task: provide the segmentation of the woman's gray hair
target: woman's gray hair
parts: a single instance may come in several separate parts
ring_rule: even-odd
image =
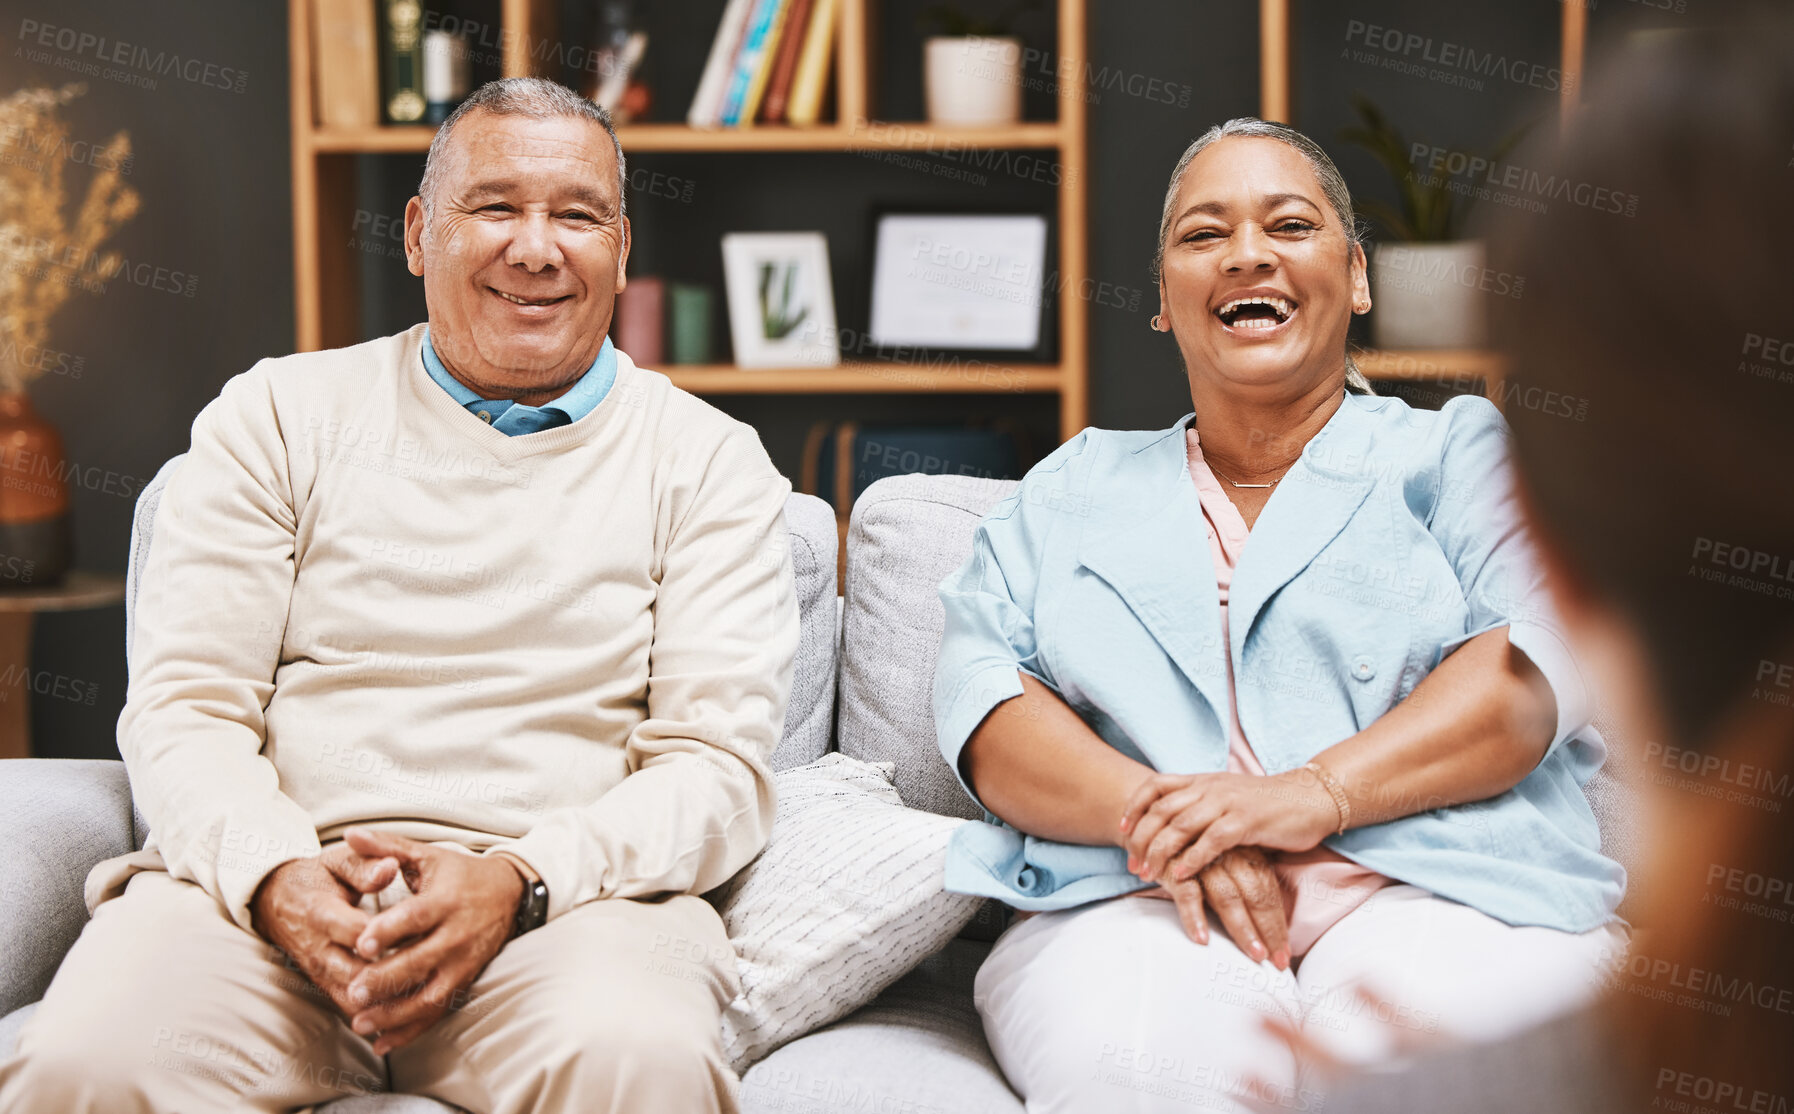
[[[499,115],[519,115],[541,120],[562,117],[588,120],[602,126],[612,142],[616,160],[620,213],[626,216],[627,180],[624,156],[610,115],[604,108],[554,81],[538,77],[513,77],[490,82],[482,86],[457,106],[435,133],[429,148],[419,189],[419,196],[427,215],[431,213],[440,171],[441,159],[454,129],[463,117],[475,111],[484,111]]]
[[[1195,157],[1212,144],[1222,139],[1241,137],[1274,139],[1291,147],[1303,156],[1318,180],[1326,200],[1346,234],[1348,248],[1361,245],[1363,239],[1353,208],[1349,189],[1334,162],[1317,143],[1302,133],[1286,125],[1243,116],[1212,127],[1189,145],[1174,168],[1164,200],[1156,248],[1152,263],[1152,273],[1155,283],[1162,281],[1162,268],[1175,205],[1184,174]],[[1347,390],[1362,394],[1376,393],[1347,350],[1345,358]]]

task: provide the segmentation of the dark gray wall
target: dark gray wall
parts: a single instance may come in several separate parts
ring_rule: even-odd
[[[130,182],[144,194],[144,212],[117,240],[131,260],[198,278],[192,298],[118,280],[101,296],[76,298],[56,321],[56,344],[84,358],[82,378],[48,376],[33,392],[41,409],[64,430],[72,460],[99,468],[101,483],[74,491],[81,564],[95,569],[123,570],[132,505],[106,471],[138,485],[185,443],[190,419],[228,377],[292,345],[285,4],[277,0],[0,0],[0,91],[70,79],[94,50],[50,48],[34,61],[19,34],[28,19],[246,73],[241,92],[155,74],[152,89],[97,75],[71,111],[77,138],[100,139],[124,127],[138,147]],[[1146,328],[1157,301],[1147,270],[1167,174],[1184,145],[1212,122],[1257,111],[1257,5],[1250,0],[1107,0],[1091,4],[1090,263],[1097,298],[1090,311],[1093,421],[1115,427],[1163,426],[1187,410],[1187,394],[1169,340]],[[871,206],[883,204],[1051,207],[1052,186],[1011,170],[986,172],[984,184],[948,181],[932,167],[973,169],[942,155],[905,168],[866,155],[639,156],[632,199],[639,269],[722,287],[716,237],[727,229],[823,229],[829,236],[842,326],[864,326]],[[1453,147],[1487,146],[1519,120],[1551,112],[1551,91],[1512,82],[1475,90],[1397,74],[1341,54],[1351,19],[1555,64],[1560,6],[1553,0],[1446,6],[1419,0],[1301,0],[1297,13],[1295,121],[1336,154],[1356,191],[1390,197],[1388,175],[1337,140],[1351,90],[1364,89],[1415,136]],[[97,684],[94,706],[34,697],[39,753],[73,756],[114,755],[113,727],[124,696],[121,609],[115,609],[40,619],[35,669]],[[724,407],[759,426],[779,466],[796,476],[804,431],[815,421],[1017,419],[1036,434],[1036,456],[1054,443],[1055,417],[1050,401],[1006,396],[722,400]],[[652,60],[663,119],[681,116],[723,0],[651,4]],[[879,100],[887,119],[919,117],[920,0],[891,0],[883,5]],[[383,244],[362,253],[365,332],[392,332],[422,316],[421,288]],[[361,159],[360,206],[370,216],[397,217],[418,176],[420,159],[400,156]],[[1031,74],[1050,74],[1057,58],[1047,5],[1021,19],[1023,37],[1042,53]],[[1611,40],[1636,5],[1613,4],[1591,12],[1596,44]],[[457,14],[497,22],[497,0],[459,0]],[[1028,115],[1051,115],[1050,90],[1029,92]]]
[[[1091,42],[1093,77],[1108,85],[1090,105],[1090,157],[1093,170],[1090,193],[1091,269],[1093,277],[1117,288],[1141,292],[1134,310],[1099,304],[1090,309],[1092,424],[1115,428],[1146,428],[1167,426],[1189,410],[1188,389],[1169,335],[1152,332],[1148,324],[1159,304],[1149,269],[1169,175],[1186,145],[1215,122],[1258,112],[1258,4],[1246,0],[1200,3],[1156,0],[1092,5]],[[1169,87],[1176,96],[1172,104],[1144,95],[1128,95],[1129,87],[1146,92]]]

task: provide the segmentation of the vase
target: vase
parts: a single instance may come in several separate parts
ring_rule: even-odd
[[[68,469],[59,432],[36,412],[25,392],[0,393],[0,590],[53,586],[59,583],[71,565],[72,545],[67,481]]]
[[[1479,240],[1451,242],[1378,244],[1372,252],[1369,277],[1373,306],[1371,325],[1376,348],[1477,348],[1486,342],[1485,316],[1489,271],[1485,264],[1485,245]]]
[[[1017,123],[1021,114],[1023,48],[1020,39],[1008,37],[930,37],[925,44],[925,97],[928,120],[933,124],[956,126],[1001,126]]]

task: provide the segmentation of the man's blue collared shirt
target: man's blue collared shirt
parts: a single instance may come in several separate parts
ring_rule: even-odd
[[[615,378],[617,362],[614,347],[607,337],[591,367],[562,395],[538,407],[520,404],[513,401],[484,399],[453,377],[439,359],[426,328],[422,350],[424,363],[429,374],[456,402],[500,432],[510,436],[519,436],[570,424],[589,414],[606,396]]]

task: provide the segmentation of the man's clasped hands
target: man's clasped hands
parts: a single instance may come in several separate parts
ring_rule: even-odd
[[[454,1005],[509,939],[525,881],[520,869],[502,855],[479,856],[353,826],[318,857],[288,860],[268,875],[251,900],[252,919],[259,934],[286,955],[331,1001],[358,1034],[374,1042],[375,1055],[384,1055],[414,1041]],[[412,895],[371,916],[359,906],[363,896],[383,892],[401,873]]]

